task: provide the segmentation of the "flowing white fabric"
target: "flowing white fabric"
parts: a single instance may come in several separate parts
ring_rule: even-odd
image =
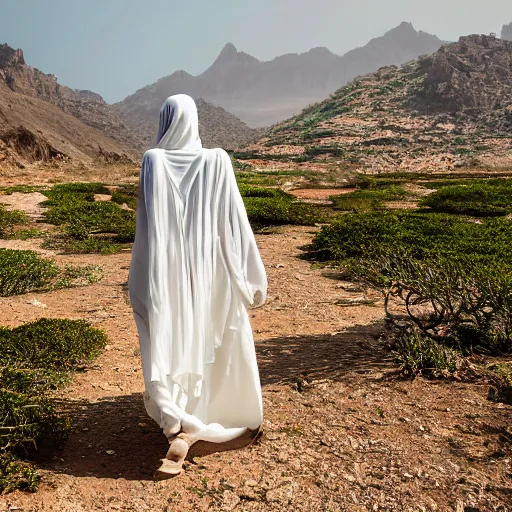
[[[161,107],[160,111],[159,130],[156,142],[156,147],[171,150],[179,150],[183,149],[198,150],[202,147],[199,135],[197,108],[193,99],[187,95],[179,94],[168,98]]]
[[[260,305],[265,301],[267,285],[265,270],[240,196],[229,156],[222,150],[200,149],[195,102],[187,96],[179,95],[168,99],[161,110],[157,147],[145,153],[140,174],[140,189],[129,283],[130,297],[139,333],[146,391],[145,402],[148,412],[170,437],[181,429],[195,439],[222,442],[240,435],[245,427],[258,428],[262,420],[262,398],[252,332],[246,308]]]

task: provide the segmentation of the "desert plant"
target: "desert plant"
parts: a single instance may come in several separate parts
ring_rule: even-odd
[[[415,331],[400,330],[395,332],[392,338],[392,348],[395,354],[395,363],[400,367],[400,371],[406,375],[414,375],[420,373],[427,375],[437,375],[441,372],[445,371],[453,374],[457,369],[457,364],[460,357],[453,349],[445,347],[440,343]]]
[[[511,247],[512,223],[506,219],[491,219],[479,224],[461,217],[438,214],[399,212],[384,212],[347,215],[342,216],[321,230],[307,249],[307,257],[341,266],[358,277],[381,289],[385,297],[385,305],[397,352],[401,355],[400,364],[408,373],[429,367],[453,371],[454,353],[468,354],[479,351],[492,355],[512,352],[512,262]],[[390,304],[399,309],[397,313],[391,314]],[[422,362],[417,358],[422,354]]]
[[[35,490],[39,477],[36,468],[24,459],[39,445],[48,443],[59,444],[65,440],[70,426],[68,419],[58,414],[56,403],[48,396],[48,390],[61,386],[67,382],[69,374],[93,359],[106,344],[106,337],[103,332],[93,328],[83,321],[43,319],[12,329],[0,328],[0,343],[2,347],[0,355],[0,493],[18,489]]]
[[[0,296],[10,296],[23,294],[32,291],[47,291],[51,289],[78,286],[95,282],[101,278],[101,268],[94,266],[79,267],[67,266],[63,269],[59,268],[53,260],[44,258],[34,251],[5,249],[0,249]]]
[[[52,280],[59,274],[59,269],[54,261],[43,258],[33,251],[28,251],[5,249],[0,249],[0,296],[9,296],[21,294],[47,287]]]
[[[397,200],[403,198],[406,194],[404,190],[398,185],[393,185],[385,187],[367,188],[349,193],[330,197],[330,199],[333,203],[334,208],[344,211],[353,211],[357,212],[374,210],[382,207],[384,202]]]
[[[489,366],[491,385],[488,397],[491,400],[512,404],[512,363],[501,363],[495,364]]]
[[[119,252],[121,244],[133,242],[135,235],[135,212],[131,210],[124,210],[115,202],[110,201],[100,202],[94,202],[94,194],[110,192],[100,183],[69,183],[56,186],[44,192],[48,199],[45,204],[48,208],[45,213],[46,219],[49,223],[63,227],[63,232],[61,236],[48,241],[45,245],[54,248],[60,247],[66,252],[86,253],[93,252],[108,254]],[[136,201],[134,189],[127,186],[116,195],[116,200],[129,203],[133,206]]]
[[[438,212],[442,212],[462,214],[485,217],[486,216],[503,216],[512,212],[512,180],[476,180],[444,186],[432,194],[422,200],[421,205],[428,207]]]
[[[8,238],[12,236],[14,232],[14,228],[16,225],[27,224],[27,217],[25,213],[17,210],[13,211],[8,211],[4,206],[0,205],[0,238]]]

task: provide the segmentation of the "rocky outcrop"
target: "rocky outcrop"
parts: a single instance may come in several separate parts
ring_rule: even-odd
[[[501,38],[505,40],[512,41],[512,23],[507,24],[503,25],[501,32]]]
[[[469,115],[480,117],[490,112],[502,109],[512,103],[512,42],[498,39],[492,36],[480,35],[460,37],[459,42],[447,45],[434,54],[420,60],[418,73],[424,76],[422,83],[414,95],[413,101],[420,111],[435,111],[452,112],[463,111]]]

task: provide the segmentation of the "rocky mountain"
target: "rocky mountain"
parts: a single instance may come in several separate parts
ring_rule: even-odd
[[[511,23],[504,25],[503,26],[501,32],[501,38],[505,40],[512,41],[512,21]]]
[[[252,126],[268,126],[297,113],[308,104],[321,100],[345,83],[359,75],[374,71],[384,65],[401,64],[422,55],[434,52],[444,43],[437,37],[415,29],[410,23],[403,23],[382,36],[372,40],[364,47],[353,50],[342,56],[336,55],[325,48],[315,48],[303,54],[289,54],[264,62],[236,49],[232,44],[227,44],[211,67],[198,76],[193,76],[184,71],[178,71],[138,91],[116,105],[126,121],[135,126],[139,119],[144,122],[155,118],[161,105],[167,96],[177,93],[186,93],[196,98],[202,98],[222,107]]]
[[[381,68],[377,72],[363,76],[337,91],[327,99],[304,110],[301,114],[275,126],[266,138],[248,148],[241,156],[247,158],[294,162],[308,161],[308,165],[335,165],[354,168],[361,171],[384,172],[410,171],[419,172],[448,172],[457,168],[478,167],[510,167],[512,163],[512,43],[492,36],[474,35],[460,38],[458,42],[444,46],[432,55],[424,56],[400,67],[394,66]]]
[[[60,85],[54,75],[48,75],[26,64],[22,50],[15,50],[5,44],[0,46],[0,163],[21,166],[32,163],[71,159],[87,162],[98,158],[108,162],[132,161],[136,153],[133,149],[130,131],[113,108],[107,105],[99,95],[86,91],[76,91]]]
[[[153,144],[159,116],[132,125],[124,120],[116,107],[107,104],[100,95],[90,91],[71,89],[58,83],[57,78],[28,65],[25,61],[22,50],[16,50],[5,44],[0,46],[0,165],[15,165],[22,166],[37,162],[76,160],[87,162],[97,159],[108,163],[121,162],[137,162],[143,151]],[[257,139],[262,133],[251,129],[231,114],[200,99],[198,106],[201,123],[201,134],[206,147],[222,146],[231,149],[243,146]]]

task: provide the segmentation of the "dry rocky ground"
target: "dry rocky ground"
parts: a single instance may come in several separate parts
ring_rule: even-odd
[[[102,356],[59,395],[61,406],[73,420],[74,428],[64,449],[39,454],[43,480],[36,494],[14,493],[0,497],[0,511],[47,511],[70,512],[111,511],[198,511],[203,510],[278,511],[503,511],[512,510],[511,425],[512,407],[487,401],[488,385],[482,381],[399,379],[391,356],[378,340],[384,328],[383,310],[379,295],[299,258],[302,246],[311,240],[314,228],[283,227],[272,234],[257,236],[270,281],[269,298],[265,306],[251,313],[263,387],[265,412],[264,435],[259,444],[242,451],[217,454],[188,463],[182,476],[165,482],[154,482],[151,475],[166,451],[166,439],[145,413],[141,396],[143,384],[136,331],[126,293],[130,252],[109,256],[52,254],[59,264],[101,264],[104,274],[102,281],[87,287],[0,299],[0,325],[14,326],[43,317],[84,319],[107,332],[110,342]],[[17,196],[21,201],[11,199],[10,207],[24,208],[37,217],[31,195]],[[1,246],[39,250],[39,240],[3,241]],[[303,193],[309,199],[326,197]]]

